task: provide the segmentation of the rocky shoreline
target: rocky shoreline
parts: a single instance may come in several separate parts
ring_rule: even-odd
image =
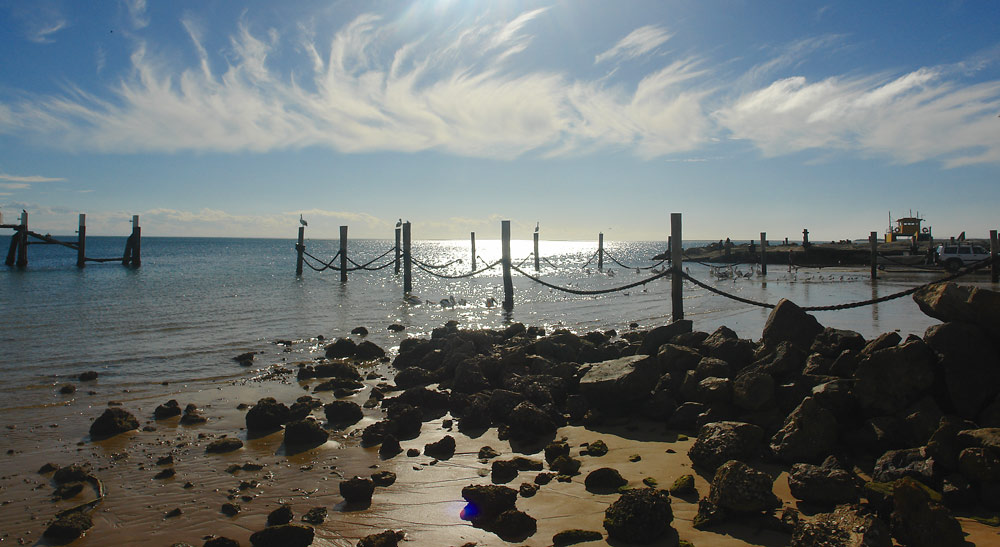
[[[406,338],[393,359],[359,333],[326,344],[322,358],[271,369],[290,389],[234,407],[213,434],[198,434],[194,449],[155,456],[156,481],[171,481],[184,458],[223,464],[228,477],[246,476],[208,520],[241,518],[255,505],[253,490],[268,480],[248,477],[282,471],[239,459],[261,443],[301,465],[305,483],[337,501],[304,510],[278,498],[267,511],[255,510],[253,525],[204,535],[202,545],[311,545],[315,538],[332,545],[390,546],[406,540],[418,545],[567,545],[596,541],[617,544],[685,545],[730,544],[755,529],[755,543],[804,545],[966,545],[967,537],[1000,539],[986,524],[1000,524],[1000,299],[1000,293],[940,283],[913,295],[921,310],[943,322],[919,337],[887,333],[868,341],[855,332],[825,327],[790,301],[782,300],[770,314],[759,341],[744,339],[725,327],[710,333],[696,331],[688,320],[643,331],[575,333],[513,324],[502,330],[462,330],[454,321],[435,329],[429,339]],[[73,505],[48,522],[44,537],[51,543],[102,541],[90,518],[100,512],[108,470],[66,463],[38,469],[56,497]],[[158,426],[188,424],[196,428],[208,420],[199,406],[170,400],[157,405],[145,427],[127,408],[115,404],[91,419],[90,442],[155,434]],[[313,473],[330,461],[327,449],[335,441],[378,462],[379,471],[349,476],[335,473],[336,489]],[[463,527],[449,530],[399,516],[416,508],[392,501],[409,495],[452,508],[437,518]],[[370,516],[369,533],[347,539],[345,518]],[[561,503],[587,505],[575,520],[553,510]],[[162,520],[185,518],[178,509]],[[295,387],[311,394],[292,396]],[[254,354],[236,358],[245,365]]]

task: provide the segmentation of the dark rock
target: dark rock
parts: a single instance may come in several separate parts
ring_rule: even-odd
[[[859,496],[860,488],[860,480],[854,475],[846,470],[802,463],[793,465],[788,477],[788,482],[791,494],[798,499],[811,503],[836,505],[836,504],[856,502]]]
[[[562,530],[552,537],[553,547],[562,547],[572,545],[579,543],[602,540],[604,535],[599,532],[578,529]]]
[[[696,440],[687,453],[694,466],[714,472],[721,465],[730,460],[753,461],[760,455],[764,434],[761,428],[753,424],[738,422],[725,421],[705,424],[700,430]]]
[[[892,482],[905,477],[914,478],[929,486],[935,484],[935,478],[938,473],[933,459],[928,455],[925,447],[913,448],[888,451],[877,460],[872,474],[872,479],[877,482]]]
[[[551,443],[544,448],[544,458],[547,464],[551,464],[558,456],[569,456],[570,448],[566,442],[562,441],[557,441]]]
[[[787,299],[781,299],[769,315],[762,332],[761,343],[766,346],[773,347],[782,342],[788,342],[804,350],[810,348],[817,335],[822,332],[823,328],[815,318]]]
[[[567,456],[559,456],[549,464],[550,469],[561,475],[575,475],[579,473],[579,469],[581,465],[580,461],[574,458]]]
[[[273,526],[287,524],[294,518],[294,514],[290,506],[286,504],[284,504],[279,507],[268,514],[266,524],[268,526]]]
[[[819,405],[832,413],[835,419],[846,420],[853,416],[857,406],[852,392],[855,381],[851,379],[836,379],[813,386],[810,395]]]
[[[394,324],[390,324],[387,328],[390,332],[401,332],[405,330],[405,326],[395,323]]]
[[[418,367],[410,367],[397,372],[393,380],[399,388],[406,389],[417,386],[424,386],[437,382],[435,375],[431,372]]]
[[[484,446],[479,449],[478,453],[477,458],[483,460],[491,459],[499,456],[500,455],[496,450],[489,446]],[[568,445],[566,454],[568,454]]]
[[[338,338],[337,340],[325,347],[325,356],[330,359],[353,357],[357,351],[358,346],[354,341],[348,338]]]
[[[1000,359],[987,334],[977,326],[967,323],[952,322],[932,326],[925,332],[924,341],[938,354],[940,367],[943,368],[945,384],[950,401],[959,415],[969,419],[975,419],[979,414],[996,396],[1000,387]]]
[[[58,518],[45,529],[43,536],[48,539],[61,543],[67,543],[79,537],[87,530],[93,526],[93,522],[90,516],[81,511],[72,511]]]
[[[386,435],[381,441],[381,445],[379,448],[379,455],[383,458],[390,458],[402,452],[402,448],[398,440],[393,435]]]
[[[241,507],[237,503],[226,502],[221,507],[220,512],[227,516],[232,517],[236,515],[241,511]]]
[[[892,542],[889,527],[882,521],[863,507],[855,505],[840,505],[834,512],[818,514],[812,520],[800,520],[796,525],[792,534],[791,545],[797,547],[892,547]]]
[[[386,353],[381,347],[367,340],[358,344],[354,356],[354,358],[361,361],[376,360],[385,357]]]
[[[693,398],[696,401],[704,403],[708,405],[715,405],[721,403],[731,403],[733,394],[732,381],[728,378],[708,377],[698,381]]]
[[[766,473],[759,471],[744,463],[737,460],[730,460],[718,468],[712,481],[708,498],[709,502],[723,509],[737,513],[752,513],[769,512],[781,506],[781,501],[772,493],[773,481]]]
[[[770,447],[778,458],[787,463],[815,461],[827,455],[837,442],[838,425],[834,416],[811,397],[807,397],[787,418],[783,428],[772,437]]]
[[[589,456],[596,457],[600,457],[606,455],[608,452],[608,448],[606,444],[603,440],[597,440],[588,444],[585,450],[585,454]]]
[[[311,448],[323,444],[328,440],[329,436],[328,432],[324,430],[316,420],[310,418],[291,422],[285,427],[284,436],[284,442],[287,447],[291,447],[297,449]]]
[[[356,476],[352,478],[339,483],[339,492],[348,504],[361,504],[370,503],[375,487],[373,479]]]
[[[198,425],[207,422],[207,418],[205,418],[194,404],[188,404],[185,408],[179,423],[183,425]]]
[[[378,487],[386,487],[392,485],[396,480],[396,474],[390,471],[380,471],[371,475],[371,478],[374,485]]]
[[[859,352],[865,347],[866,343],[862,335],[853,331],[832,328],[827,326],[815,336],[810,352],[818,353],[828,358],[835,359],[845,351],[849,350],[855,353]]]
[[[270,526],[260,531],[253,533],[250,537],[250,542],[253,547],[306,547],[312,543],[314,536],[314,529],[308,526],[296,524],[285,524],[277,526]]]
[[[689,320],[679,320],[666,325],[660,326],[653,329],[646,334],[637,353],[639,354],[656,356],[661,346],[669,342],[676,336],[691,332],[693,323]]]
[[[959,321],[976,325],[984,329],[995,340],[1000,337],[1000,293],[991,290],[975,287],[961,286],[949,282],[930,285],[914,293],[912,298],[924,313],[943,322]]]
[[[180,415],[182,411],[177,400],[172,399],[165,403],[157,406],[154,410],[154,419],[158,420],[170,418],[171,417]]]
[[[364,416],[361,408],[358,404],[351,401],[334,401],[323,406],[325,415],[329,423],[338,428],[346,427],[354,424],[361,420]]]
[[[405,533],[401,531],[386,530],[377,534],[373,534],[362,538],[358,541],[357,547],[397,547],[399,541],[403,541],[405,537]]]
[[[592,403],[603,409],[616,410],[626,405],[640,401],[648,396],[660,375],[658,358],[645,355],[636,355],[593,364],[580,380],[578,387],[581,393]]]
[[[82,382],[85,381],[92,381],[98,379],[98,373],[95,371],[87,371],[82,373],[78,376],[78,380]]]
[[[539,488],[537,484],[527,483],[522,483],[519,487],[518,491],[520,496],[524,498],[530,497],[534,496],[537,492]]]
[[[205,451],[207,453],[225,453],[237,450],[243,447],[243,443],[240,439],[233,437],[226,437],[212,441],[207,447]]]
[[[551,480],[557,476],[553,473],[546,472],[542,472],[537,474],[534,480],[534,483],[540,485],[545,485],[551,482]]]
[[[455,454],[456,443],[454,437],[447,435],[436,442],[426,444],[424,448],[424,454],[431,457],[441,460],[446,460],[451,458]]]
[[[309,509],[301,518],[302,521],[310,524],[317,525],[322,524],[326,519],[328,512],[326,508],[321,506],[317,506]]]
[[[907,478],[899,481],[894,485],[893,493],[894,509],[891,515],[891,527],[893,536],[903,544],[918,547],[961,547],[966,544],[960,524],[948,511],[945,507],[936,502],[932,501],[925,488],[920,487],[914,480]]]
[[[173,468],[168,468],[162,470],[155,475],[154,479],[160,480],[164,480],[175,476],[176,472]]]
[[[134,430],[139,428],[138,420],[129,412],[119,407],[107,408],[90,426],[90,434],[92,439],[97,440],[102,440],[129,431]]]
[[[773,377],[760,367],[749,367],[738,374],[732,383],[733,403],[742,408],[749,410],[756,410],[763,407],[773,400],[775,391],[775,383]]]
[[[1000,455],[992,449],[986,448],[971,447],[963,449],[959,454],[958,459],[958,465],[960,473],[969,480],[975,482],[979,482],[1000,481]]]
[[[880,350],[894,347],[898,345],[902,340],[899,334],[895,332],[888,332],[880,335],[868,342],[858,355],[859,360],[865,358]]]
[[[624,486],[628,481],[622,477],[620,473],[615,469],[608,467],[603,467],[590,472],[586,477],[584,482],[586,490],[595,493],[608,493],[616,491],[619,487]]]
[[[58,468],[53,475],[53,480],[58,484],[63,484],[71,482],[82,482],[87,480],[90,476],[90,474],[86,467],[74,464],[69,466]]]
[[[66,395],[74,393],[76,391],[76,387],[72,384],[67,383],[62,385],[59,390],[59,393]]]
[[[752,362],[753,352],[753,345],[751,341],[739,339],[736,333],[727,327],[721,326],[701,342],[702,350],[706,352],[708,356],[725,362],[731,366],[734,371],[744,368]]]
[[[508,460],[497,460],[492,462],[491,467],[491,482],[495,484],[505,484],[510,482],[516,478],[519,471],[515,462]]]
[[[689,431],[695,428],[699,416],[708,410],[708,406],[702,403],[696,402],[686,402],[677,407],[667,423],[668,427],[672,429],[684,431]]]
[[[351,330],[351,334],[363,337],[368,336],[369,332],[367,328],[363,326],[359,326]]]
[[[216,536],[209,539],[205,541],[203,547],[240,547],[240,543],[238,541],[222,536]]]
[[[364,388],[364,384],[359,380],[347,378],[338,378],[334,377],[318,384],[314,388],[313,392],[327,392],[331,391],[343,393],[351,394]],[[294,419],[291,415],[289,419]],[[340,396],[335,393],[335,396]]]
[[[519,510],[513,509],[509,509],[500,514],[490,525],[490,529],[502,539],[509,542],[520,542],[534,534],[537,530],[536,519]]]
[[[461,493],[467,504],[460,517],[465,520],[469,520],[474,523],[493,520],[503,512],[514,508],[517,496],[517,491],[508,487],[493,485],[471,485],[463,488]]]
[[[627,490],[606,509],[603,525],[610,538],[628,543],[644,544],[654,542],[672,529],[670,525],[673,519],[669,493],[663,490],[649,488]]]
[[[934,384],[933,367],[936,361],[936,356],[926,344],[919,340],[914,340],[901,345],[877,351],[861,361],[855,373],[856,382],[854,390],[854,394],[861,409],[871,415],[882,415],[895,414],[914,402]]]
[[[289,417],[289,409],[284,403],[278,403],[274,398],[268,397],[259,400],[247,413],[245,418],[247,429],[250,433],[259,432],[270,432],[281,428],[281,426],[287,422]]]
[[[696,494],[695,483],[693,475],[689,474],[685,474],[676,479],[669,489],[670,494],[679,497],[687,496]]]
[[[362,377],[356,366],[347,362],[337,361],[318,363],[313,369],[313,377],[318,378],[337,378],[357,381],[360,382]]]
[[[59,485],[53,493],[53,499],[68,499],[73,497],[82,492],[84,486],[83,483],[76,482]]]

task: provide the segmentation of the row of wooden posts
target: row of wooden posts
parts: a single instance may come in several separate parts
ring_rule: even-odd
[[[49,235],[40,234],[29,230],[28,225],[28,215],[27,211],[22,211],[19,224],[1,224],[0,228],[12,228],[15,232],[12,237],[5,264],[22,268],[28,266],[28,246],[38,244],[51,244],[60,245],[77,251],[77,267],[84,268],[87,262],[110,262],[121,261],[122,265],[136,267],[141,267],[141,229],[139,225],[139,215],[133,215],[132,220],[132,232],[127,240],[122,257],[108,258],[87,258],[86,253],[86,214],[79,214],[78,236],[76,242],[59,240]],[[38,241],[30,241],[29,238],[33,238]]]
[[[681,213],[671,213],[670,218],[671,231],[668,240],[668,248],[671,270],[676,274],[671,276],[672,316],[674,320],[683,319],[683,280],[682,269],[683,257],[682,218]],[[412,290],[411,223],[407,221],[399,223],[395,230],[395,273],[399,274],[402,261],[404,296],[409,295]],[[504,293],[503,308],[508,311],[512,310],[514,305],[510,239],[511,241],[510,220],[502,220],[501,228],[502,256],[501,261]],[[340,280],[346,283],[348,270],[347,247],[348,226],[340,226],[339,256],[340,260]],[[997,230],[991,230],[992,282],[997,283],[1000,272],[1000,266],[997,261],[998,245]],[[878,234],[872,230],[869,237],[871,252],[871,279],[877,279]],[[302,276],[305,247],[304,242],[304,226],[300,226],[298,234],[296,275]],[[760,232],[760,275],[767,275],[767,260],[766,255],[768,243],[766,232]],[[534,268],[536,272],[540,270],[539,235],[536,229],[533,235],[534,251]],[[475,273],[477,266],[476,233],[471,231],[471,270]],[[602,232],[598,238],[598,269],[603,268],[604,253]],[[804,242],[808,242],[807,233],[804,229]]]

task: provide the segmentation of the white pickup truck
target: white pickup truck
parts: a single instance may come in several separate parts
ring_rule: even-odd
[[[964,244],[958,244],[947,244],[938,246],[936,250],[936,261],[950,271],[956,271],[960,268],[972,265],[979,262],[990,258],[990,252],[980,245]]]

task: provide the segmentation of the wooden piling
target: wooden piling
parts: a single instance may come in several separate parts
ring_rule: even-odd
[[[871,279],[874,280],[877,278],[877,265],[878,243],[878,232],[872,231],[869,238],[871,253]]]
[[[402,224],[403,254],[403,280],[404,296],[408,296],[412,290],[412,275],[411,252],[411,225],[408,221]]]
[[[298,238],[296,248],[297,253],[296,270],[296,275],[301,276],[303,272],[304,252],[305,249],[304,244],[304,226],[299,226],[298,231]]]
[[[141,229],[139,225],[139,215],[133,215],[132,224],[132,233],[127,240],[125,249],[122,260],[123,265],[137,268],[141,266]]]
[[[766,251],[767,243],[766,232],[760,232],[760,261],[761,267],[760,271],[761,275],[767,275],[767,264]]]
[[[20,226],[20,233],[18,241],[17,251],[16,266],[20,268],[26,267],[28,262],[27,258],[28,238],[28,215],[26,211],[23,211],[22,214]]]
[[[598,258],[598,268],[599,270],[603,269],[603,265],[604,251],[603,247],[604,237],[603,233],[599,233]]]
[[[20,232],[15,228],[15,233],[12,235],[8,251],[5,262],[5,266],[14,266],[15,262],[16,253],[18,246],[19,236]]]
[[[401,250],[400,246],[401,240],[401,227],[397,226],[395,229],[395,255],[394,272],[397,276],[400,271],[400,256]]]
[[[533,235],[534,247],[534,268],[537,273],[540,269],[539,244],[539,234],[536,230]]]
[[[808,229],[803,229],[803,238],[802,243],[803,247],[807,247],[810,245],[808,237],[809,232]]]
[[[507,312],[512,311],[514,304],[513,287],[511,273],[510,220],[502,220],[502,262],[503,278],[504,298],[503,307]]]
[[[86,215],[81,213],[79,216],[78,237],[77,248],[78,253],[77,262],[77,268],[84,268],[86,260]]]
[[[672,316],[674,321],[678,321],[684,319],[683,306],[683,288],[682,265],[683,261],[682,242],[682,220],[681,213],[671,213],[671,243],[670,250],[672,266],[671,285],[672,307]]]
[[[340,280],[342,283],[347,281],[347,242],[348,226],[340,226]]]
[[[1000,281],[1000,265],[997,261],[1000,253],[1000,242],[998,242],[998,234],[997,230],[989,230],[990,242],[991,266],[991,280],[994,284]]]
[[[477,268],[476,249],[476,240],[474,230],[470,234],[471,252],[471,271],[475,272]]]

